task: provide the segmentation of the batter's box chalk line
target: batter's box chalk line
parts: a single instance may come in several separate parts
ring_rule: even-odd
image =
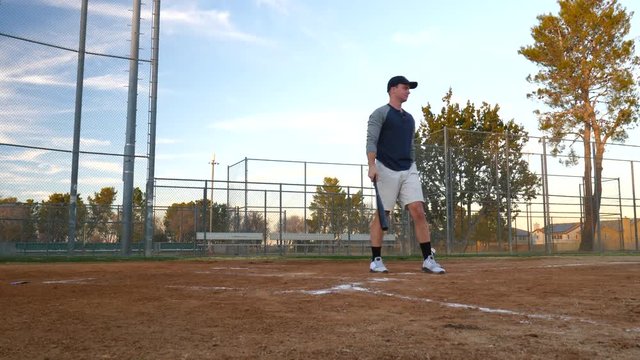
[[[329,288],[313,290],[291,290],[277,292],[281,294],[294,293],[301,293],[311,295],[328,295],[332,294],[353,292],[364,293],[395,298],[408,301],[431,303],[450,308],[478,311],[483,313],[523,317],[528,319],[549,320],[558,320],[568,322],[575,322],[584,323],[592,325],[605,325],[594,320],[564,315],[545,314],[535,313],[527,313],[523,312],[497,308],[491,308],[477,305],[440,301],[431,299],[393,293],[364,287],[361,283],[357,282],[337,285]],[[623,330],[626,332],[640,332],[640,328],[632,328]],[[375,278],[372,282],[382,282],[378,280],[387,278]]]
[[[165,287],[170,288],[174,288],[190,290],[201,291],[217,291],[238,290],[242,290],[238,288],[225,287],[221,286],[200,286],[178,285],[168,285]]]
[[[89,282],[90,281],[95,280],[95,278],[79,278],[77,279],[72,279],[54,280],[44,281],[41,283],[46,284],[85,284]]]

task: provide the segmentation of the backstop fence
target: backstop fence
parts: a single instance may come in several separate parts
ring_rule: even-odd
[[[27,211],[8,208],[6,204],[34,199],[45,199],[35,205],[40,212],[57,214],[64,209],[70,213],[64,218],[72,223],[66,229],[81,231],[83,224],[72,224],[77,220],[82,222],[83,200],[78,194],[90,194],[96,186],[120,188],[124,178],[125,186],[118,192],[123,195],[122,220],[127,227],[133,222],[131,200],[135,187],[145,189],[146,174],[155,138],[149,135],[153,124],[153,99],[138,94],[151,93],[153,88],[154,53],[158,44],[152,41],[152,35],[157,35],[157,14],[159,1],[142,4],[140,0],[115,0],[107,3],[71,0],[54,1],[0,1],[0,160],[2,164],[0,196],[4,212],[13,213]],[[45,231],[41,225],[35,229],[39,239],[59,240],[60,229]],[[56,221],[39,219],[40,223],[59,226]],[[78,237],[70,231],[71,246]],[[3,227],[13,228],[12,222]]]

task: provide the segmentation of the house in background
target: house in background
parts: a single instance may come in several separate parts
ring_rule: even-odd
[[[602,242],[604,250],[636,250],[636,226],[631,218],[625,218],[613,220],[601,220],[600,238]],[[640,230],[640,222],[637,226]]]
[[[636,250],[636,227],[640,230],[640,220],[636,220],[635,224],[633,219],[625,218],[613,220],[600,220],[600,226],[599,235],[602,242],[603,250],[607,251],[624,250]],[[578,251],[581,240],[581,225],[579,222],[571,223],[553,224],[549,226],[550,230],[550,240],[555,251]],[[532,236],[534,245],[539,246],[544,246],[544,229],[537,224]],[[595,233],[594,245],[598,250],[598,233]]]
[[[526,230],[515,228],[514,227],[512,237],[513,235],[514,244],[518,247],[523,248],[527,248],[532,245],[534,245],[534,240],[533,233],[531,233]]]
[[[554,251],[578,251],[581,238],[581,226],[579,222],[569,223],[553,224],[549,226],[550,241]],[[545,246],[545,228],[540,228],[538,224],[536,228],[533,232],[534,245],[539,246]]]

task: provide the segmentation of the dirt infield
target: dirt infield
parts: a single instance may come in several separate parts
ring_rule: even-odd
[[[640,359],[640,257],[581,257],[445,259],[440,261],[449,273],[443,276],[422,274],[417,260],[386,262],[392,273],[381,275],[368,273],[367,260],[216,260],[145,262],[18,264],[0,264],[0,305],[2,309],[0,352],[1,359]]]

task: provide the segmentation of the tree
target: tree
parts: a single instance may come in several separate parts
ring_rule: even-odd
[[[444,230],[448,221],[455,221],[452,225],[455,237],[466,246],[471,238],[479,238],[482,233],[492,234],[494,239],[518,213],[518,201],[534,199],[539,181],[536,175],[529,171],[527,162],[522,159],[522,151],[528,134],[512,120],[505,122],[500,118],[498,105],[491,106],[485,102],[479,108],[468,101],[465,107],[451,101],[453,94],[451,88],[442,99],[446,103],[438,115],[432,112],[430,104],[423,108],[424,119],[415,135],[416,153],[416,164],[419,170],[426,199],[425,212],[435,229]],[[447,219],[447,181],[450,182],[452,219]],[[448,143],[448,155],[444,150],[445,136]],[[449,179],[445,170],[445,160],[449,165]],[[479,208],[477,214],[473,214],[474,206]]]
[[[296,215],[287,216],[284,220],[284,224],[282,224],[283,228],[283,232],[292,233],[304,233],[305,229],[304,224],[304,219],[300,216]],[[281,226],[280,223],[277,227],[277,231],[280,231]]]
[[[103,242],[114,242],[117,237],[118,230],[117,225],[117,215],[113,209],[113,205],[116,199],[117,192],[114,187],[104,187],[98,192],[94,193],[93,197],[89,196],[87,199],[89,206],[89,212],[87,226],[88,227],[86,236],[89,241]]]
[[[212,203],[208,199],[205,204],[201,198],[200,200],[178,203],[174,203],[167,209],[164,219],[164,227],[167,238],[179,242],[187,242],[195,240],[195,232],[211,231],[220,232],[229,231],[229,218],[227,206],[224,204],[213,203],[213,206],[208,206]],[[213,212],[213,224],[210,224],[209,210]],[[205,207],[207,208],[205,214]]]
[[[68,209],[70,200],[70,193],[54,193],[49,196],[48,200],[42,202],[38,210],[38,232],[41,241],[54,242],[63,242],[67,240],[68,231],[69,215]],[[80,195],[78,193],[77,208],[77,215],[76,230],[79,231],[81,226],[85,223],[87,213],[87,209]]]
[[[133,203],[133,207],[132,211],[133,217],[133,242],[139,242],[143,240],[144,236],[145,206],[146,208],[146,196],[139,187],[135,187],[133,193],[132,199]]]
[[[244,219],[242,228],[248,232],[257,232],[264,233],[268,225],[268,221],[265,218],[263,212],[253,211],[249,211]]]
[[[216,232],[226,232],[230,231],[230,224],[229,213],[227,205],[214,202],[209,210],[213,214],[209,214],[209,219],[206,223],[210,225],[206,229]],[[207,199],[207,203],[211,203],[211,201]],[[208,223],[212,221],[212,225]]]
[[[337,178],[325,177],[322,185],[317,187],[309,208],[311,212],[311,218],[308,222],[310,232],[331,233],[338,235],[348,231],[353,232],[360,230],[356,227],[351,227],[350,224],[358,224],[362,223],[363,195],[361,190],[351,195],[347,194],[341,187]]]
[[[624,142],[628,136],[626,128],[638,122],[639,101],[634,73],[640,63],[640,59],[635,54],[634,39],[624,40],[629,33],[631,15],[615,0],[559,0],[560,11],[558,15],[547,14],[538,16],[539,23],[531,30],[534,44],[520,48],[519,53],[539,67],[539,72],[534,76],[529,75],[527,80],[540,87],[528,95],[546,104],[547,110],[535,110],[539,120],[539,128],[550,135],[552,154],[559,154],[568,150],[572,165],[576,163],[575,150],[570,146],[567,150],[561,140],[568,137],[582,141],[584,157],[584,193],[583,206],[584,222],[580,250],[593,250],[594,229],[598,221],[601,199],[601,189],[602,162],[606,143],[610,141]],[[592,170],[594,179],[592,184]]]
[[[176,242],[187,242],[195,240],[195,231],[194,226],[196,209],[195,208],[195,203],[192,201],[187,203],[184,202],[171,204],[165,213],[164,222],[165,231],[168,238]]]
[[[15,197],[10,197],[6,198],[0,197],[0,241],[27,241],[36,238],[36,233],[34,215],[35,204],[33,200],[29,199],[26,203],[19,203]]]

